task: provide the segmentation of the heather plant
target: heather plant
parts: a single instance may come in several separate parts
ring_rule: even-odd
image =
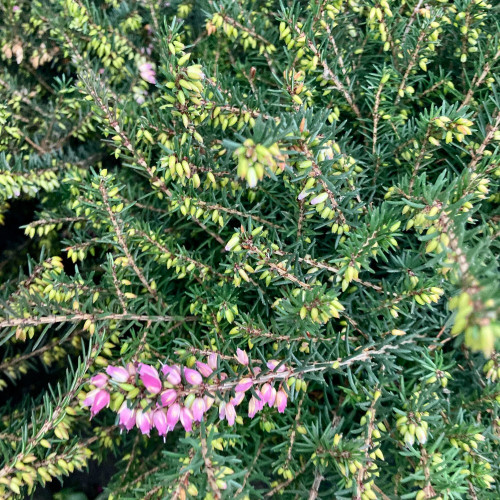
[[[499,499],[500,391],[500,339],[497,253],[500,159],[499,5],[492,0],[330,0],[179,0],[0,0],[0,212],[3,223],[32,205],[23,245],[3,253],[0,304],[0,387],[4,395],[0,409],[0,498],[25,498],[95,463],[112,462],[116,469],[100,498],[188,499],[319,498],[357,499]]]

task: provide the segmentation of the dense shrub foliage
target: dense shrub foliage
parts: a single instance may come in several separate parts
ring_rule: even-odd
[[[201,498],[478,499],[499,498],[500,378],[497,265],[500,96],[498,87],[500,7],[492,0],[280,0],[0,0],[0,207],[3,224],[23,213],[26,241],[3,253],[0,307],[0,386],[6,396],[0,408],[0,498],[21,497],[87,466],[90,461],[114,460],[117,468],[102,498]],[[25,206],[36,206],[35,214],[22,212]]]

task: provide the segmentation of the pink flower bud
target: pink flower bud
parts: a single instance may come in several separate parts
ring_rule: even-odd
[[[171,384],[175,386],[180,384],[181,382],[180,368],[179,367],[175,365],[171,367],[167,365],[162,366],[162,373],[167,376],[166,377],[167,381]]]
[[[159,375],[156,369],[149,365],[143,364],[139,364],[139,372],[140,378],[147,390],[153,394],[157,394],[161,391],[162,385]]]
[[[192,429],[192,424],[194,419],[192,411],[188,408],[186,407],[182,407],[180,413],[180,420],[186,432],[190,432]]]
[[[167,419],[168,431],[169,431],[173,430],[175,426],[178,422],[180,417],[180,405],[177,403],[173,403],[169,408],[167,412]]]
[[[267,362],[267,366],[270,370],[274,371],[276,367],[280,364],[280,361],[275,360],[271,360]],[[284,372],[286,369],[285,365],[283,364],[278,368],[277,373]]]
[[[277,393],[275,388],[273,387],[272,386],[271,391],[268,401],[268,406],[272,408],[275,402]]]
[[[192,412],[193,416],[195,422],[201,422],[203,418],[203,415],[206,410],[206,405],[204,399],[200,397],[197,397],[194,401],[191,407]]]
[[[276,401],[276,406],[278,410],[279,413],[284,413],[284,411],[287,405],[287,396],[286,392],[282,389],[281,389],[277,392]]]
[[[212,368],[212,370],[216,370],[217,369],[218,361],[218,355],[217,353],[213,353],[208,356],[207,362],[210,368]]]
[[[127,404],[125,401],[120,408],[118,412],[119,418],[119,425],[123,426],[129,432],[134,426],[136,422],[136,418],[135,411],[132,409],[128,408]]]
[[[237,359],[240,364],[246,366],[249,364],[249,359],[247,353],[239,348],[237,348]]]
[[[236,418],[236,412],[234,407],[231,403],[227,403],[226,405],[225,412],[225,416],[229,426],[233,426]]]
[[[322,203],[328,198],[328,194],[326,192],[322,192],[313,198],[310,202],[311,205],[316,205]]]
[[[136,367],[134,363],[128,363],[127,368],[128,371],[130,376],[134,376],[136,373]]]
[[[208,364],[198,361],[197,360],[196,365],[197,367],[202,376],[208,378],[213,372],[213,371]]]
[[[203,380],[202,377],[199,372],[193,369],[188,368],[184,368],[184,375],[187,382],[193,386],[202,384]]]
[[[136,410],[136,426],[140,429],[141,433],[149,436],[151,430],[153,425],[149,411],[144,411],[141,409]]]
[[[106,372],[112,379],[113,380],[119,383],[124,383],[128,381],[130,375],[127,369],[123,367],[119,367],[111,366],[111,365],[106,368]]]
[[[237,392],[244,392],[248,390],[253,384],[253,380],[250,378],[246,377],[241,379],[235,388],[236,393]]]
[[[110,395],[106,390],[100,389],[96,394],[92,403],[91,410],[91,415],[92,417],[99,413],[103,408],[108,406],[110,402]]]
[[[177,398],[178,395],[176,390],[174,389],[168,389],[162,393],[161,396],[161,405],[164,407],[169,406],[173,403],[174,403]]]
[[[100,373],[90,378],[90,383],[94,385],[98,388],[102,388],[103,387],[107,384],[108,378],[105,374],[101,373]]]
[[[165,410],[161,409],[158,409],[154,411],[153,416],[153,424],[154,426],[157,430],[159,435],[164,437],[167,433],[167,428],[168,428],[166,415]]]

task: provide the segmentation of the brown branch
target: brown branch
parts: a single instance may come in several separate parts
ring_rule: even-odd
[[[118,320],[133,320],[140,321],[163,322],[177,321],[181,319],[184,321],[193,321],[197,318],[193,316],[183,318],[178,316],[154,316],[134,314],[126,314],[122,313],[104,314],[76,313],[72,315],[52,315],[40,317],[20,318],[5,319],[0,322],[0,328],[17,327],[38,326],[44,324],[55,324],[69,322],[76,322],[90,320],[93,322],[97,321]]]
[[[421,43],[427,34],[426,30],[422,30],[418,38],[416,46],[414,51],[408,64],[402,80],[400,85],[398,89],[398,93],[395,100],[394,104],[397,105],[400,101],[401,97],[400,92],[405,88],[407,80],[416,62],[419,52]]]
[[[490,61],[486,62],[480,75],[475,75],[471,83],[471,87],[467,93],[465,98],[461,105],[460,104],[459,110],[468,105],[473,96],[474,92],[483,82],[486,78],[491,68]],[[500,56],[500,51],[499,49],[493,58],[493,64]]]
[[[285,488],[290,484],[300,475],[305,472],[305,471],[307,467],[308,463],[305,463],[301,468],[292,478],[285,481],[279,484],[271,490],[264,495],[266,497],[271,497],[276,493]]]
[[[215,500],[220,500],[222,497],[221,492],[217,484],[215,475],[211,460],[208,455],[208,451],[206,439],[204,435],[200,433],[200,447],[202,456],[204,461],[207,478]]]
[[[319,492],[319,488],[324,478],[324,476],[317,470],[316,469],[313,484],[311,488],[309,493],[308,500],[316,500],[318,496]]]
[[[120,245],[127,258],[128,262],[131,266],[139,279],[148,291],[154,298],[156,300],[158,300],[158,296],[156,291],[152,289],[142,272],[137,265],[126,243],[119,225],[115,216],[111,209],[107,192],[104,186],[104,182],[102,179],[99,187],[105,207]]]

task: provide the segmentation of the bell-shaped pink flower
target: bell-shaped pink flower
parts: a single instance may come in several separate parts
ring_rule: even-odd
[[[193,369],[188,368],[184,368],[184,374],[186,381],[190,384],[194,386],[202,384],[203,380],[203,379],[199,372]]]
[[[123,383],[127,382],[130,376],[129,372],[126,368],[122,367],[117,367],[109,365],[106,369],[106,373],[111,377],[111,379],[119,383]]]
[[[135,410],[128,408],[127,404],[125,401],[120,408],[118,412],[119,418],[119,425],[123,426],[128,432],[135,426],[136,420]]]
[[[212,353],[208,356],[207,363],[212,370],[216,370],[217,369],[218,361],[218,354],[216,353]]]
[[[95,375],[90,379],[90,383],[94,385],[98,388],[102,388],[106,385],[108,381],[108,377],[104,374],[102,373],[98,373],[100,374]]]
[[[271,360],[267,362],[267,366],[270,370],[274,371],[276,367],[280,364],[280,361],[276,360]],[[280,373],[286,371],[286,368],[284,364],[283,364],[277,369],[277,373]]]
[[[237,359],[240,364],[246,366],[249,364],[249,359],[247,353],[239,348],[237,348]]]
[[[169,406],[175,402],[178,396],[177,390],[173,389],[167,389],[166,391],[162,392],[161,397],[161,404],[164,408],[165,407]]]
[[[136,410],[136,426],[140,429],[141,433],[149,436],[151,430],[153,425],[150,412],[141,409]]]
[[[271,389],[271,392],[267,403],[269,407],[273,407],[275,402],[277,393],[275,388],[273,386]]]
[[[168,429],[169,431],[173,430],[175,426],[178,422],[180,418],[180,413],[181,409],[179,403],[173,403],[169,408],[167,412],[167,421]]]
[[[248,407],[248,416],[251,418],[253,418],[257,412],[257,409],[256,400],[254,396],[253,395],[250,399]]]
[[[235,422],[236,416],[236,412],[234,407],[231,403],[227,403],[225,409],[225,416],[229,426],[233,426]]]
[[[265,403],[263,399],[263,396],[260,390],[257,389],[255,392],[256,393],[255,402],[257,411],[261,411],[263,408]]]
[[[105,407],[109,406],[110,400],[110,395],[105,389],[100,389],[96,394],[92,403],[91,410],[91,416],[93,417],[98,413]]]
[[[167,381],[171,384],[175,386],[180,384],[181,382],[181,378],[180,369],[181,368],[176,365],[173,366],[165,365],[162,368],[162,372],[166,377]]]
[[[226,404],[225,402],[221,402],[219,406],[219,418],[220,420],[224,420],[225,419],[226,411]]]
[[[278,410],[279,413],[284,413],[285,409],[287,405],[287,396],[286,392],[282,389],[281,389],[277,392],[276,399],[276,406]]]
[[[167,433],[168,427],[166,413],[164,409],[156,409],[153,414],[153,419],[152,417],[154,427],[156,428],[160,436],[165,436]]]
[[[236,385],[235,390],[237,392],[244,392],[248,390],[253,385],[253,381],[252,379],[248,377],[243,377],[245,378],[240,379],[239,383]]]
[[[235,396],[230,399],[231,404],[236,407],[237,406],[242,402],[245,396],[245,393],[243,392],[236,392]]]
[[[182,408],[181,406],[180,416],[180,420],[186,432],[190,432],[192,429],[192,425],[194,418],[192,411],[188,408],[184,406]]]
[[[203,398],[205,402],[206,411],[207,411],[211,408],[215,401],[215,400],[212,396],[208,395],[205,395]]]
[[[263,402],[266,403],[268,402],[270,397],[271,397],[272,391],[272,387],[269,383],[265,383],[261,388],[260,390],[262,397]]]
[[[153,394],[157,394],[161,391],[162,385],[159,375],[157,371],[154,367],[142,363],[139,367],[139,375],[141,380],[148,391]]]
[[[197,397],[194,401],[191,407],[192,415],[193,413],[193,418],[195,422],[201,422],[203,418],[203,415],[206,410],[206,405],[204,399],[200,397]]]
[[[149,83],[154,84],[156,83],[156,73],[151,63],[144,63],[139,66],[140,77]]]
[[[96,389],[89,391],[86,396],[84,400],[83,405],[85,407],[91,406],[93,403],[97,394],[101,389],[100,388],[96,388]]]
[[[202,376],[208,378],[213,372],[212,368],[207,364],[199,361],[197,361],[196,364],[197,367]]]

